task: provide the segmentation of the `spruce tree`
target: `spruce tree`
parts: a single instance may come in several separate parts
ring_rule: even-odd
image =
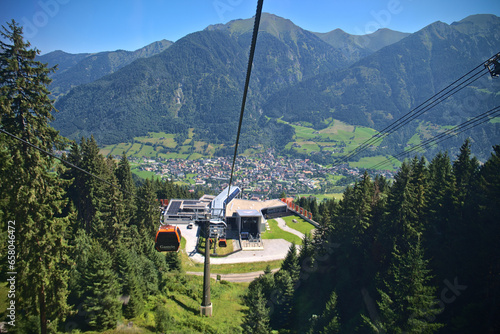
[[[182,270],[182,262],[180,257],[179,252],[167,252],[165,256],[165,261],[167,265],[169,271],[176,271],[181,272]]]
[[[145,232],[150,238],[154,238],[160,224],[160,213],[159,206],[156,195],[154,189],[153,183],[148,178],[143,185],[138,191],[138,196],[141,200],[137,200],[137,211],[134,223],[137,227],[140,233]]]
[[[401,333],[433,333],[444,325],[435,322],[436,316],[441,311],[437,304],[438,302],[435,296],[436,288],[428,285],[429,280],[431,279],[428,267],[428,261],[424,259],[420,241],[415,245],[411,245],[406,253],[402,253],[396,247],[393,253],[393,261],[383,288],[379,289],[379,293],[381,298],[377,303],[380,310],[380,322],[376,321],[372,321],[364,317],[365,321],[369,323],[374,332]]]
[[[282,264],[281,270],[289,271],[288,272],[294,284],[298,280],[300,272],[300,267],[299,265],[296,246],[294,242],[293,241],[289,248],[288,252]]]
[[[171,329],[172,329],[172,325],[174,320],[172,316],[170,314],[168,310],[163,304],[160,304],[156,306],[155,315],[155,327],[158,333],[164,333]]]
[[[478,311],[475,315],[484,320],[480,324],[475,320],[473,326],[483,332],[495,332],[500,326],[500,308],[498,298],[493,296],[500,296],[500,260],[498,256],[493,256],[500,253],[500,226],[498,222],[500,215],[500,145],[494,145],[492,154],[481,169],[479,185],[480,195],[478,195],[481,205],[479,211],[479,217],[475,219],[472,232],[474,236],[471,251],[474,255],[474,265],[471,285],[480,287],[476,302],[481,305]],[[472,314],[470,319],[474,319]]]
[[[329,299],[326,304],[322,314],[318,318],[317,316],[311,327],[310,332],[315,333],[329,334],[340,333],[340,324],[337,307],[337,294],[333,290]]]
[[[409,245],[416,242],[423,229],[423,225],[422,218],[418,215],[419,204],[417,196],[416,184],[414,171],[411,163],[404,161],[399,171],[395,176],[395,180],[390,190],[387,201],[386,214],[383,225],[378,233],[384,248],[386,259],[390,258],[390,252],[396,247],[402,251],[406,251]]]
[[[269,310],[266,306],[266,300],[259,286],[249,298],[252,306],[248,309],[243,322],[242,327],[244,333],[255,334],[266,334],[270,333],[269,322]]]
[[[292,305],[294,293],[294,283],[288,271],[281,270],[274,275],[275,281],[275,293],[271,295],[271,300],[274,304],[274,311],[271,317],[271,321],[272,327],[277,329],[284,328],[288,328],[291,320],[292,312]]]
[[[17,262],[13,270],[17,271],[17,281],[22,283],[17,286],[16,308],[25,311],[26,317],[39,317],[41,334],[47,333],[47,323],[64,319],[69,310],[67,303],[69,272],[68,249],[65,236],[71,217],[66,214],[65,182],[49,172],[55,166],[52,158],[4,134],[0,134],[2,143],[2,155],[8,160],[2,163],[0,183],[5,194],[1,198],[3,221],[16,220],[16,239]],[[49,126],[54,108],[47,87],[50,82],[49,74],[56,70],[34,60],[39,50],[29,48],[31,44],[24,42],[22,28],[14,20],[2,27],[0,46],[0,76],[2,80],[0,87],[0,112],[1,128],[32,144],[50,152],[55,148],[62,149],[64,142],[58,132]]]
[[[121,302],[118,300],[119,294],[119,288],[118,279],[112,268],[113,265],[111,256],[98,242],[93,242],[92,247],[92,251],[88,259],[88,262],[83,275],[83,281],[86,285],[83,290],[84,296],[82,310],[85,312],[88,323],[91,328],[100,330],[114,328],[120,315]]]
[[[122,196],[124,203],[125,209],[125,213],[130,221],[135,215],[135,212],[137,209],[135,202],[136,200],[135,196],[136,192],[135,184],[134,184],[131,171],[129,162],[124,151],[121,159],[115,171],[116,179],[117,177],[118,184],[123,191]]]

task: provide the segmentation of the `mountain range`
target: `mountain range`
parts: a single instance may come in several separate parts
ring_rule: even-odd
[[[338,29],[325,33],[315,33],[302,29],[289,20],[264,12],[261,21],[246,108],[242,137],[242,148],[258,145],[284,150],[296,135],[294,124],[308,126],[318,131],[337,120],[356,126],[364,126],[380,130],[500,50],[500,18],[489,14],[471,16],[451,24],[436,22],[412,34],[382,29],[372,34],[363,36],[350,35]],[[210,26],[204,30],[190,34],[174,42],[160,41],[134,52],[121,51],[73,55],[57,51],[38,58],[50,65],[59,64],[59,71],[54,74],[50,89],[57,100],[54,125],[64,136],[75,139],[92,135],[103,145],[133,140],[150,132],[163,132],[175,134],[178,142],[183,142],[190,131],[195,140],[218,144],[227,149],[234,143],[254,19],[245,19]],[[424,123],[427,129],[456,125],[498,104],[500,97],[498,80],[485,76],[385,140],[386,154],[391,154],[405,146],[415,134],[424,138],[429,132],[417,133]],[[498,122],[490,122],[465,134],[472,137],[481,154],[487,151],[500,141]],[[458,137],[443,148],[454,147],[464,138]]]

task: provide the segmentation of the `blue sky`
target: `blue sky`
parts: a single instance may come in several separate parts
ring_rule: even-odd
[[[61,50],[72,53],[110,51],[119,49],[135,50],[155,41],[163,39],[175,41],[192,32],[201,30],[210,24],[225,23],[233,19],[250,18],[255,14],[257,0],[84,0],[0,0],[0,21],[2,25],[13,19],[24,26],[26,39],[43,54],[56,50]],[[292,20],[295,24],[310,31],[325,32],[338,28],[352,34],[363,34],[372,32],[379,28],[386,28],[406,32],[414,32],[437,20],[450,24],[473,14],[488,13],[500,16],[500,0],[494,0],[337,0],[264,0],[264,11]]]

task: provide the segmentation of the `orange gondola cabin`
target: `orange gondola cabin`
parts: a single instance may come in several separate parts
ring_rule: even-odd
[[[180,228],[178,226],[168,225],[162,225],[157,232],[155,240],[155,246],[156,250],[161,252],[166,251],[178,251],[181,243],[181,237],[182,237]]]

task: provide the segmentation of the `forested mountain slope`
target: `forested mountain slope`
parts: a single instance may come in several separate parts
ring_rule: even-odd
[[[350,124],[368,126],[380,130],[418,105],[493,55],[500,51],[500,18],[492,15],[479,15],[467,18],[451,25],[440,22],[434,23],[394,44],[386,47],[359,61],[347,69],[339,71],[326,73],[305,81],[289,89],[283,90],[271,97],[263,108],[263,113],[270,117],[280,117],[289,122],[307,121],[319,128],[324,125],[322,121],[330,117],[344,121]],[[456,125],[499,104],[500,100],[499,90],[500,84],[487,75],[423,115],[419,119],[442,125]],[[405,143],[414,133],[418,123],[398,131],[399,143]],[[494,141],[481,144],[489,150]]]
[[[288,20],[266,13],[261,23],[243,129],[243,146],[259,144],[283,149],[295,132],[291,127],[276,121],[279,117],[288,122],[307,122],[317,129],[324,127],[332,119],[338,119],[353,125],[369,126],[379,130],[500,50],[499,18],[493,15],[477,15],[449,25],[438,21],[409,36],[384,30],[372,34],[373,43],[363,49],[356,45],[334,47],[314,34],[298,27]],[[58,101],[55,126],[62,134],[71,138],[94,135],[101,145],[127,141],[150,131],[162,131],[178,134],[181,143],[189,128],[193,128],[196,140],[231,145],[235,135],[253,19],[232,21],[225,25],[216,25],[182,38],[169,48],[156,56],[139,60],[110,75],[85,85],[80,85]],[[423,116],[421,120],[440,126],[455,125],[498,104],[498,83],[485,76]],[[488,150],[498,136],[497,125],[491,124],[472,134],[477,146]],[[403,146],[415,133],[418,122],[401,130],[386,143],[392,153]],[[379,47],[383,48],[361,59],[360,55]],[[451,141],[451,146],[461,145]]]
[[[137,61],[111,75],[89,84],[77,87],[58,102],[57,107],[61,112],[57,115],[54,124],[64,135],[74,138],[92,133],[102,143],[110,143],[131,138],[152,131],[182,132],[193,126],[197,135],[202,138],[226,143],[233,139],[241,97],[251,35],[250,29],[235,30],[235,25],[246,22],[237,21],[230,24],[234,31],[214,27],[184,37],[159,55]],[[341,53],[311,33],[298,28],[277,34],[276,26],[281,26],[283,19],[279,19],[277,24],[268,24],[268,30],[260,31],[248,106],[249,119],[245,124],[253,132],[261,130],[255,124],[260,117],[259,106],[273,93],[307,78],[348,64]],[[264,28],[266,20],[276,21],[276,17],[267,14],[263,18]]]
[[[67,93],[72,88],[76,86],[94,81],[123,67],[140,58],[146,58],[159,53],[168,48],[173,43],[166,40],[162,40],[150,44],[135,51],[129,51],[121,50],[91,54],[86,53],[80,54],[70,54],[60,51],[56,51],[37,57],[37,60],[46,63],[50,66],[59,65],[58,70],[52,76],[53,81],[50,86],[53,97],[59,97]]]

